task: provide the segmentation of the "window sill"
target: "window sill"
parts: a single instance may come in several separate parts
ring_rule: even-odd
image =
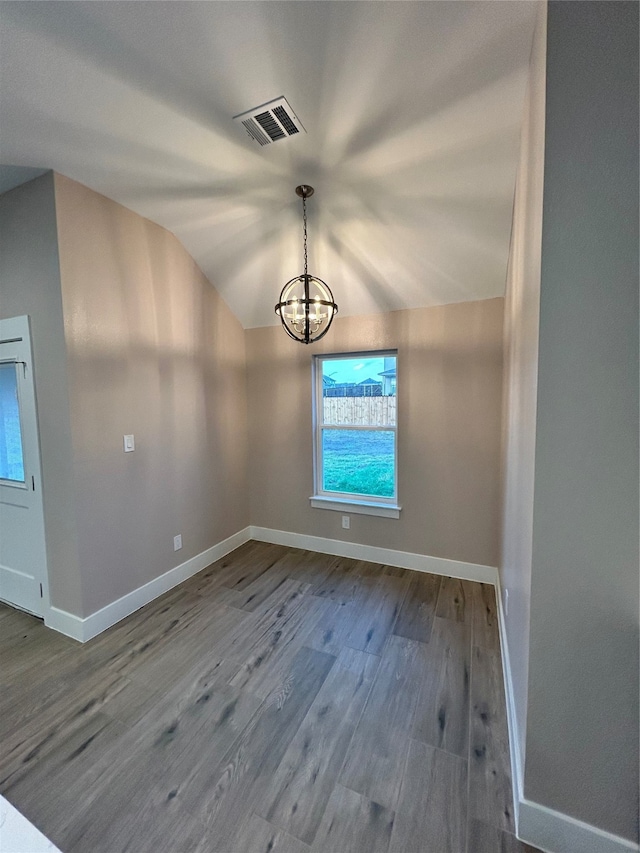
[[[359,514],[398,519],[400,516],[401,506],[392,504],[382,504],[375,502],[363,500],[338,498],[316,495],[309,498],[312,507],[326,510],[343,511],[347,509],[354,514]]]

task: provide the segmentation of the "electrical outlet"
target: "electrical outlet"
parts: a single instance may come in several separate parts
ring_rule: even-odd
[[[174,551],[179,551],[182,547],[182,536],[183,535],[179,534],[175,536],[174,537],[173,541],[174,547]]]
[[[346,515],[342,515],[342,528],[345,529],[350,529],[350,516]]]
[[[509,591],[510,590],[506,589],[504,591],[504,612],[505,616],[508,615],[509,592]]]

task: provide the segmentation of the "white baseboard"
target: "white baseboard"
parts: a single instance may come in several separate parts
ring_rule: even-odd
[[[638,844],[606,832],[598,828],[529,800],[524,797],[524,775],[519,752],[519,734],[504,614],[499,577],[496,583],[496,594],[509,734],[509,738],[516,832],[519,839],[547,853],[639,853],[640,849]]]
[[[250,527],[245,528],[140,587],[134,590],[85,618],[80,617],[51,606],[45,616],[45,625],[81,642],[86,642],[177,585],[226,555],[250,539]]]
[[[535,846],[548,853],[633,853],[639,850],[638,844],[615,835],[526,799],[522,799],[519,808],[519,826],[518,837],[525,842]]]
[[[523,774],[518,747],[519,741],[509,654],[498,570],[494,567],[344,541],[254,526],[250,526],[115,601],[84,619],[51,606],[45,617],[45,625],[81,642],[86,642],[130,614],[237,548],[250,539],[329,554],[494,585],[496,589],[496,596],[507,710],[516,831],[520,839],[548,853],[640,853],[638,844],[608,833],[595,827],[526,799],[523,792]]]
[[[356,543],[252,526],[246,528],[106,606],[87,617],[83,618],[52,606],[48,610],[45,616],[45,625],[81,642],[86,642],[238,547],[250,539],[393,566],[495,585],[497,581],[497,568]]]
[[[495,588],[503,672],[503,678],[505,691],[509,742],[513,798],[514,818],[517,833],[519,825],[519,812],[520,804],[523,799],[523,782],[524,778],[519,749],[519,730],[517,718],[506,629],[506,625],[501,592],[500,580],[498,575]]]
[[[46,626],[73,639],[84,642],[84,619],[78,616],[52,606],[45,610],[44,621]]]
[[[367,545],[363,544],[259,527],[250,526],[251,538],[259,541],[376,563],[440,575],[495,585],[497,581],[497,568],[488,566]]]

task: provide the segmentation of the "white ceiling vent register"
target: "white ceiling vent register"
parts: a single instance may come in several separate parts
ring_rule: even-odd
[[[285,98],[281,97],[233,117],[234,121],[242,124],[249,136],[262,146],[306,132],[304,127]]]

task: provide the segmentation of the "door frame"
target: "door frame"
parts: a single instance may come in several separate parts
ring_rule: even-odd
[[[32,614],[45,620],[51,608],[50,601],[47,544],[44,514],[40,440],[30,318],[26,315],[0,320],[0,344],[11,344],[11,358],[0,357],[3,362],[14,360],[23,364],[23,371],[20,377],[19,393],[25,469],[25,482],[32,485],[32,490],[36,498],[33,509],[34,513],[33,521],[37,534],[42,537],[43,549],[43,563],[38,581],[42,587],[40,612]],[[11,602],[5,602],[18,609],[24,609]]]

